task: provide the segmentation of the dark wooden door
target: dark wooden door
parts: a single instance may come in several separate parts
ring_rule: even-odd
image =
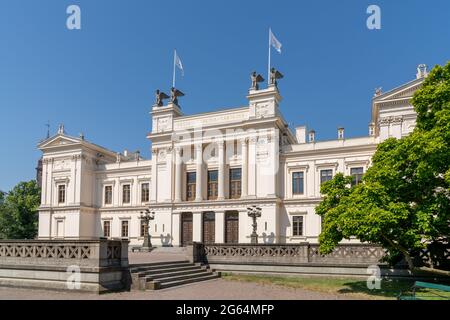
[[[239,241],[239,217],[238,212],[226,212],[225,215],[225,243],[238,243]]]
[[[192,213],[182,213],[181,230],[181,246],[185,246],[192,243],[193,237],[193,220]]]
[[[213,212],[204,212],[203,215],[203,243],[207,244],[211,244],[215,243],[215,213]]]

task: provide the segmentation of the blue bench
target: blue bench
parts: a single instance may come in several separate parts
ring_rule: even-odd
[[[450,292],[450,286],[440,284],[430,283],[426,282],[416,281],[413,287],[412,288],[412,295],[402,295],[402,292],[398,297],[399,300],[427,300],[427,298],[432,297],[438,297],[443,298],[449,300],[449,296],[443,296],[438,293],[433,292],[429,293],[434,295],[433,296],[429,296],[417,297],[416,294],[416,290],[421,288],[432,289],[437,291],[446,292]]]

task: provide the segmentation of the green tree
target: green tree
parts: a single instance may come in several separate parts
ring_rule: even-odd
[[[0,210],[0,238],[9,239],[32,239],[37,235],[38,221],[38,208],[40,204],[40,189],[35,180],[27,182],[22,182],[15,186],[4,198]]]
[[[387,251],[387,259],[393,261],[401,254],[407,262],[410,269],[413,269],[413,257],[419,250],[437,243],[448,243],[450,230],[450,61],[445,67],[436,66],[424,81],[422,88],[415,93],[412,102],[417,114],[417,126],[410,135],[401,139],[389,139],[378,145],[377,150],[372,159],[373,164],[367,171],[359,185],[350,187],[350,178],[339,174],[320,188],[325,197],[316,209],[317,213],[322,216],[324,221],[323,230],[319,238],[321,252],[330,253],[341,240],[355,237],[362,241],[382,245]]]

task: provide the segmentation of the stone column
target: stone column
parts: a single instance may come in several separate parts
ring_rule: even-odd
[[[157,173],[158,175],[157,166],[157,160],[158,154],[157,149],[153,149],[152,152],[152,159],[151,157],[152,165],[151,170],[152,174],[151,179],[151,187],[150,192],[151,190],[150,198],[151,202],[157,203]]]
[[[218,144],[219,169],[218,170],[218,200],[224,200],[225,198],[225,150],[225,146],[224,141],[219,141]]]
[[[182,201],[181,192],[182,194],[181,188],[182,190],[182,169],[181,148],[176,146],[175,151],[175,198],[175,202],[180,202]]]
[[[203,177],[202,172],[203,174],[203,148],[202,144],[198,144],[195,146],[196,150],[196,197],[195,201],[202,201],[203,199],[203,190],[202,185],[203,181]]]
[[[245,199],[248,195],[248,152],[247,145],[248,147],[247,138],[243,138],[245,139],[241,139],[242,155],[242,182],[241,197]]]
[[[225,233],[224,235],[225,227],[225,211],[215,211],[215,243],[224,243],[225,241]]]

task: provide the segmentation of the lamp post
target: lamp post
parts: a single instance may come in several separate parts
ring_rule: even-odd
[[[141,215],[140,218],[144,225],[144,230],[146,230],[146,233],[144,233],[144,241],[142,246],[141,251],[150,251],[152,247],[150,232],[150,221],[154,220],[155,218],[155,213],[150,211],[149,209],[146,209],[145,212],[140,212]]]
[[[256,244],[258,243],[257,224],[257,218],[261,217],[261,211],[263,210],[255,205],[254,206],[247,208],[248,212],[248,216],[252,218],[253,219],[252,228],[253,226],[253,231],[251,235],[251,242],[252,244]]]

